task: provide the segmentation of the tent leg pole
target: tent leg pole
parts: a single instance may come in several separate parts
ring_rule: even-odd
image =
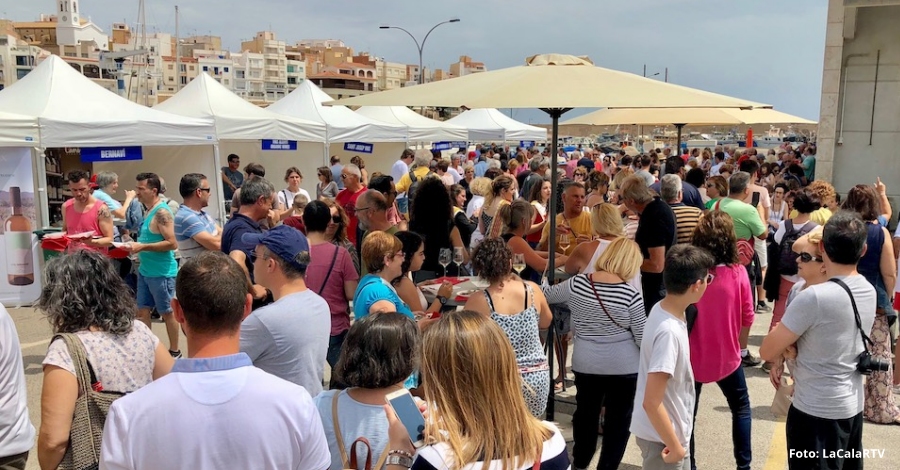
[[[221,165],[219,148],[219,144],[215,144],[213,147],[214,153],[214,167],[217,173],[216,184],[216,191],[219,201],[217,206],[219,213],[218,221],[223,227],[227,219],[226,217],[224,191],[221,170]]]

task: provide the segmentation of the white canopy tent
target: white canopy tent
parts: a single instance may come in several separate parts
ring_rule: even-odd
[[[452,124],[427,118],[404,106],[365,106],[356,110],[356,113],[378,121],[385,122],[400,126],[408,127],[408,140],[412,142],[441,141],[468,141],[468,132],[465,128]]]
[[[409,139],[407,130],[405,126],[378,121],[356,113],[343,106],[322,106],[323,102],[332,101],[331,97],[325,93],[309,80],[304,80],[297,88],[285,97],[269,106],[269,111],[303,119],[321,124],[326,128],[326,142],[405,142]]]
[[[211,145],[216,143],[215,130],[212,120],[183,117],[152,109],[129,101],[103,88],[76,71],[58,56],[53,55],[16,83],[0,92],[0,110],[38,119],[39,131],[39,141],[34,144],[43,148],[54,147],[78,147],[162,145]]]
[[[548,137],[546,129],[522,123],[507,116],[493,108],[481,108],[466,111],[446,122],[468,129],[469,141],[489,140],[502,141],[546,141]]]
[[[76,71],[62,59],[54,55],[49,57],[22,79],[0,92],[0,107],[4,112],[17,114],[36,121],[37,138],[20,146],[40,149],[63,147],[93,148],[98,147],[154,147],[153,152],[146,148],[140,161],[114,161],[94,163],[94,171],[108,170],[117,172],[123,184],[131,185],[138,171],[154,171],[176,186],[182,174],[166,174],[172,155],[182,151],[175,146],[186,149],[179,159],[189,155],[193,170],[213,173],[218,165],[216,150],[217,142],[216,131],[213,120],[180,116],[149,108],[127,100],[103,88]],[[40,202],[41,225],[49,224],[44,159],[34,154],[34,169]],[[128,169],[142,164],[143,168],[132,171]],[[199,146],[208,146],[206,150]],[[208,160],[199,157],[208,156]]]
[[[215,122],[216,132],[219,140],[243,140],[276,139],[316,142],[325,142],[325,124],[273,112],[254,105],[236,95],[209,75],[203,72],[175,95],[153,108],[182,116],[211,119]]]
[[[0,147],[30,147],[36,145],[39,139],[38,122],[37,118],[6,112],[0,112]]]

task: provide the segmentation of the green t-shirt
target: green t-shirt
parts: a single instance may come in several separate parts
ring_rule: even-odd
[[[757,208],[742,201],[730,198],[722,198],[718,204],[718,208],[732,217],[735,229],[735,234],[738,239],[743,239],[748,240],[758,236],[766,232],[766,227],[763,223]]]

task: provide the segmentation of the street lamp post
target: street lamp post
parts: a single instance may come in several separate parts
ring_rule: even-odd
[[[403,31],[412,38],[416,45],[419,56],[419,77],[418,84],[424,84],[423,52],[423,49],[428,37],[434,29],[444,24],[451,23],[455,23],[461,20],[457,18],[452,18],[452,19],[438,23],[431,28],[426,34],[421,42],[418,41],[415,36],[405,29],[400,27],[385,25],[380,26],[379,29],[397,29]]]

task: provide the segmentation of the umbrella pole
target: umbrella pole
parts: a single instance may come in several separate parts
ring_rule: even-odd
[[[559,118],[572,108],[540,108],[552,118],[552,132],[550,164],[551,174],[551,195],[548,210],[548,221],[551,222],[548,239],[548,259],[547,276],[549,284],[554,284],[555,269],[556,225],[556,208],[558,176],[557,172],[559,125]],[[555,388],[554,353],[555,319],[548,332],[547,341],[549,374],[551,383],[546,410],[546,421],[553,421],[555,416]]]
[[[675,155],[680,158],[682,154],[681,146],[682,140],[682,134],[685,124],[676,124],[677,132],[676,151]]]

